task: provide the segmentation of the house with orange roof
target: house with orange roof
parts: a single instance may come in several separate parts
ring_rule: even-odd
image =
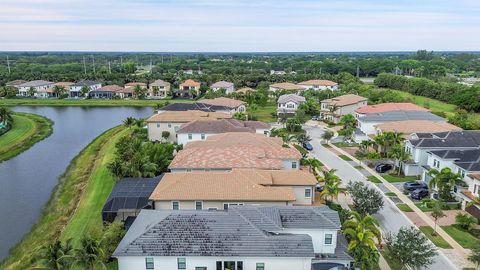
[[[218,119],[227,119],[232,118],[230,114],[219,112],[209,112],[197,110],[189,110],[187,111],[166,111],[158,114],[154,114],[146,120],[147,124],[148,132],[148,136],[149,140],[154,141],[161,141],[178,142],[177,131],[180,129],[181,125],[190,122],[201,119],[205,120]],[[165,138],[161,135],[165,132],[168,132],[169,136]]]
[[[200,89],[201,83],[199,82],[197,82],[191,79],[188,79],[179,85],[179,90],[176,91],[175,94],[176,97],[190,97],[190,93],[192,89],[193,90],[196,91],[196,95],[197,97],[200,93]]]
[[[306,171],[262,170],[235,170],[229,171],[166,173],[150,196],[150,200],[154,202],[155,210],[227,210],[229,206],[236,205],[312,205],[317,181],[314,175]]]
[[[175,157],[168,168],[173,172],[208,171],[228,171],[235,168],[248,169],[289,170],[299,170],[301,155],[297,149],[290,147],[283,147],[283,143],[282,139],[275,137],[268,137],[263,134],[240,132],[234,133],[225,133],[209,136],[205,140],[189,142]]]
[[[328,80],[309,80],[301,82],[297,84],[304,89],[323,90],[331,90],[333,91],[338,90],[338,83]]]

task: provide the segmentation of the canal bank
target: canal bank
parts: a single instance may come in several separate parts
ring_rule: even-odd
[[[153,113],[152,108],[144,107],[36,107],[13,107],[12,111],[32,113],[44,116],[50,119],[55,123],[52,135],[36,144],[28,150],[9,160],[0,163],[0,216],[5,217],[0,224],[0,260],[4,259],[8,254],[9,249],[19,242],[22,238],[38,220],[44,206],[51,196],[53,190],[72,159],[94,139],[106,130],[121,124],[126,117],[145,118]]]

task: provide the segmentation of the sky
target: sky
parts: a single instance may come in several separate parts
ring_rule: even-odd
[[[258,0],[0,0],[0,51],[142,51],[165,52],[318,52],[341,51],[411,51],[422,49],[441,51],[480,51],[480,0]]]

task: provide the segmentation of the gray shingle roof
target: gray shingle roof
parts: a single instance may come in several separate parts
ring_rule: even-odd
[[[438,156],[443,159],[453,159],[455,164],[461,168],[467,171],[480,171],[480,149],[472,149],[468,150],[443,150],[429,151],[433,154]]]
[[[99,82],[97,82],[90,80],[81,80],[71,86],[78,87],[88,86],[89,87],[93,85],[99,84]]]
[[[242,125],[236,125],[224,119],[218,120],[196,120],[182,125],[176,134],[187,133],[205,133],[209,134],[211,133],[218,134],[216,133],[237,132],[255,132],[255,128],[249,128]]]
[[[410,139],[409,142],[413,145],[417,147],[426,148],[456,148],[460,147],[467,148],[480,148],[480,130],[468,130],[466,131],[456,131],[437,133],[419,133],[413,134],[419,139]]]
[[[235,85],[231,82],[223,81],[218,81],[211,85],[211,88],[228,88],[233,86]]]
[[[284,94],[286,95],[281,95],[278,99],[277,103],[283,103],[292,102],[299,103],[304,102],[306,101],[305,97],[294,94]]]
[[[338,213],[324,206],[317,207],[241,206],[236,207],[232,206],[228,211],[160,210],[142,210],[140,214],[114,252],[114,256],[237,256],[260,257],[314,257],[313,245],[311,237],[305,234],[281,234],[282,228],[317,229],[340,229],[340,222]]]
[[[236,256],[259,257],[314,257],[312,240],[310,236],[301,234],[279,234],[263,231],[248,220],[234,211],[165,211],[143,210],[119,245],[114,253],[114,257],[123,256]]]
[[[21,87],[35,87],[49,85],[54,84],[53,82],[42,80],[36,80],[32,81],[29,81],[19,85],[17,86]]]
[[[358,119],[362,122],[386,122],[395,121],[416,120],[427,120],[431,121],[442,122],[447,121],[441,117],[428,112],[422,111],[403,111],[397,110],[399,111],[391,111],[379,113],[370,113]]]

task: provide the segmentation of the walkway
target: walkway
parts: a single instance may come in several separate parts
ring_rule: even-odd
[[[361,181],[372,187],[374,187],[380,190],[377,186],[367,181],[365,177],[360,172],[355,169],[347,162],[343,160],[324,147],[320,143],[322,133],[324,129],[312,126],[305,126],[304,128],[312,139],[311,143],[315,149],[311,153],[328,167],[337,170],[337,174],[346,184],[350,181]],[[394,203],[385,196],[385,203],[384,208],[379,211],[375,216],[380,223],[382,231],[386,233],[391,232],[396,233],[402,227],[415,226],[406,215],[396,207]],[[439,252],[439,255],[435,258],[435,262],[426,269],[440,269],[444,270],[457,269],[443,253]],[[331,146],[338,151],[343,151],[333,146]]]

